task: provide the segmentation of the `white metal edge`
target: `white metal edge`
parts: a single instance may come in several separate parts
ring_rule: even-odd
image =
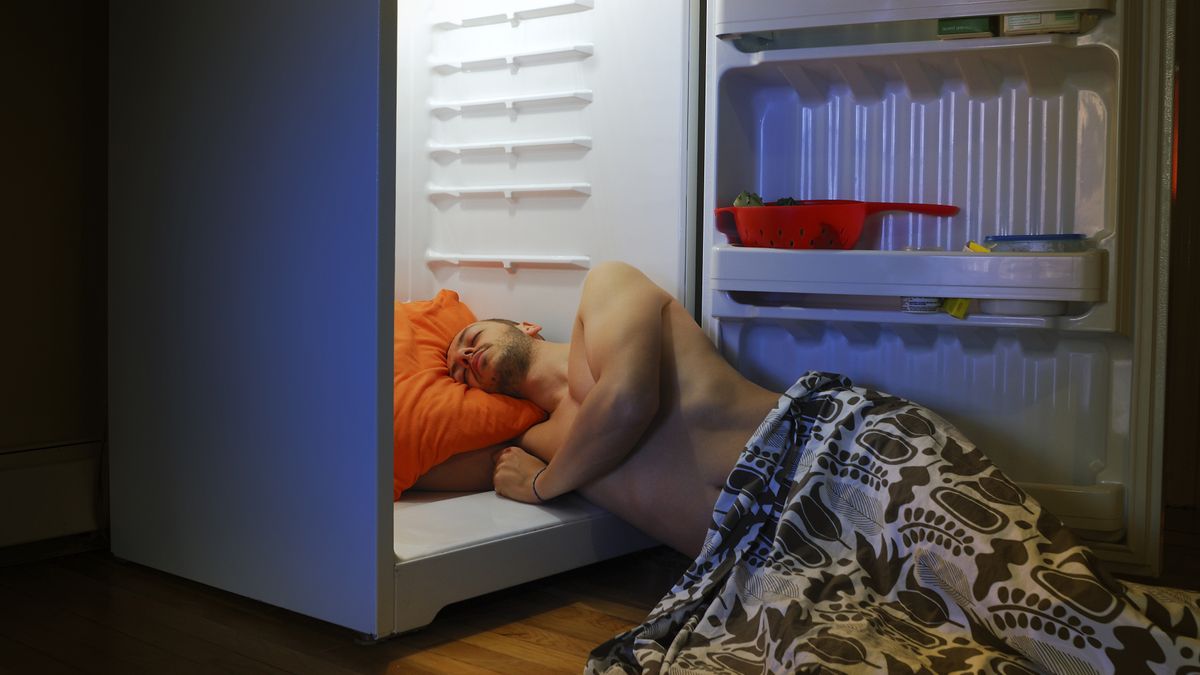
[[[681,268],[683,282],[681,286],[682,301],[686,309],[697,319],[701,319],[702,308],[696,304],[696,288],[702,285],[699,276],[707,276],[703,262],[697,265],[699,229],[704,230],[703,220],[697,212],[697,192],[703,190],[700,180],[703,175],[700,153],[703,129],[699,128],[699,112],[704,103],[700,96],[703,91],[704,63],[700,61],[701,47],[707,36],[701,20],[703,13],[701,9],[705,0],[689,0],[685,40],[688,50],[683,76],[686,87],[684,98],[686,122],[683,138],[683,148],[684,184],[680,187],[684,202],[683,217],[684,252]]]
[[[1165,0],[1161,3],[1127,3],[1144,11],[1140,100],[1148,111],[1142,120],[1139,153],[1136,159],[1139,170],[1126,173],[1141,177],[1138,187],[1139,214],[1148,226],[1140,229],[1136,311],[1135,354],[1139,363],[1134,386],[1135,474],[1140,470],[1145,475],[1136,476],[1144,487],[1142,503],[1135,504],[1148,539],[1134,548],[1144,552],[1138,562],[1145,573],[1156,576],[1160,571],[1161,512],[1168,307],[1169,287],[1171,146],[1175,0]]]

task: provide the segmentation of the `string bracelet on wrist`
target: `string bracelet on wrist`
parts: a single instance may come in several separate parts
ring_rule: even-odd
[[[546,503],[548,500],[543,499],[538,492],[536,485],[537,478],[549,467],[547,466],[541,469],[536,473],[531,482],[532,491],[535,496],[540,503]]]

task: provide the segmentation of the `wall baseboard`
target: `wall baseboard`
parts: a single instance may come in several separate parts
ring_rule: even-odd
[[[101,529],[105,515],[100,513],[101,495],[101,443],[97,442],[0,454],[0,547],[57,538]]]

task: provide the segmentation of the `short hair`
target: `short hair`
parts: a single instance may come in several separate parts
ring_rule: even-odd
[[[495,322],[504,324],[515,328],[519,326],[518,322],[512,320],[500,318],[489,318],[482,321],[489,322]]]

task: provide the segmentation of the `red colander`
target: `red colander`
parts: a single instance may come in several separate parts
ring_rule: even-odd
[[[801,200],[792,205],[781,206],[772,204],[748,207],[723,207],[715,210],[717,228],[729,238],[730,243],[741,246],[793,249],[853,249],[860,237],[864,221],[868,215],[886,211],[904,211],[939,216],[954,216],[960,211],[959,207],[948,205],[911,203],[870,202],[847,200]]]

